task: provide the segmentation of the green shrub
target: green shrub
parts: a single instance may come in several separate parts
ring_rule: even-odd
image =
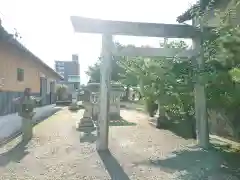
[[[57,99],[60,100],[64,100],[64,96],[67,92],[67,86],[63,85],[57,85],[56,90]]]

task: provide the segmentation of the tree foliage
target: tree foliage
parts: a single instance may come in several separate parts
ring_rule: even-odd
[[[111,67],[112,65],[111,76],[111,81],[116,82],[120,82],[126,85],[131,86],[135,86],[138,84],[135,75],[130,72],[129,70],[125,69],[125,67],[123,64],[128,62],[128,58],[126,57],[119,57],[115,56],[117,57],[113,57]],[[86,72],[86,73],[90,78],[91,82],[100,82],[100,80],[101,56],[94,65],[88,67],[88,69]],[[115,43],[115,47],[116,45],[119,49],[120,48],[123,46],[118,43]]]

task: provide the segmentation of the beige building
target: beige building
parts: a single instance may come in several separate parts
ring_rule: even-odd
[[[33,93],[40,93],[40,81],[41,77],[46,77],[48,81],[48,85],[50,85],[50,81],[54,81],[61,78],[60,76],[36,57],[33,56],[27,52],[20,48],[16,45],[2,41],[0,43],[0,76],[1,82],[0,91],[8,91],[21,92],[27,87],[31,88]]]
[[[2,113],[6,113],[6,105],[10,106],[12,97],[15,97],[23,92],[25,88],[31,88],[33,94],[42,98],[42,105],[54,103],[55,89],[55,81],[63,79],[62,77],[27,49],[20,43],[0,25],[0,116]],[[12,112],[14,108],[10,107],[11,110],[7,110],[8,111]]]

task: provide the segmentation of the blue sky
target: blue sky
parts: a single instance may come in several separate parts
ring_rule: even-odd
[[[5,27],[10,30],[15,27],[22,36],[21,42],[36,55],[42,59],[47,64],[53,68],[55,60],[71,60],[71,54],[76,53],[79,55],[82,84],[88,81],[85,71],[89,65],[94,64],[100,54],[101,46],[101,36],[96,34],[84,34],[74,33],[70,20],[70,15],[77,15],[87,17],[116,20],[163,23],[176,24],[176,17],[183,12],[195,2],[196,0],[126,0],[100,0],[102,1],[94,0],[40,0],[0,0],[1,4],[0,9],[0,16]],[[154,47],[158,46],[160,39],[156,38],[144,38],[124,36],[118,36],[114,39],[124,44],[135,44],[136,46],[149,45]]]

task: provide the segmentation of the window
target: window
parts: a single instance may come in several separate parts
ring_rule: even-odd
[[[57,62],[57,65],[60,66],[64,66],[64,62]]]
[[[17,71],[17,80],[21,82],[24,81],[24,70],[20,68],[18,68]]]
[[[68,82],[79,83],[80,83],[80,76],[78,75],[69,75],[68,78]]]
[[[60,70],[64,70],[64,66],[58,66],[56,67]]]
[[[74,84],[73,83],[75,91],[77,88],[78,90],[78,84]]]

